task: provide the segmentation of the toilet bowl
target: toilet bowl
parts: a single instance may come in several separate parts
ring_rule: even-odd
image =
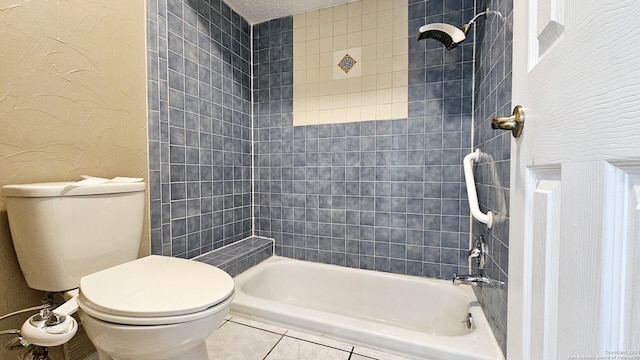
[[[199,360],[208,359],[205,340],[222,322],[227,313],[226,309],[198,320],[185,323],[151,326],[138,326],[115,324],[99,320],[87,315],[83,311],[79,312],[85,331],[98,351],[98,360]]]
[[[234,287],[232,278],[222,270],[203,263],[181,259],[158,256],[149,256],[111,268],[81,278],[78,298],[79,316],[88,336],[98,351],[100,360],[198,360],[207,359],[205,340],[224,320],[233,296]]]

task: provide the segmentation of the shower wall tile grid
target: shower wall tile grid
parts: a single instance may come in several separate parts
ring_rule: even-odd
[[[268,239],[253,236],[233,243],[209,252],[194,258],[194,260],[206,263],[217,267],[225,271],[231,276],[235,276],[266,259],[273,256],[274,243],[273,239]]]
[[[407,118],[407,68],[408,64],[407,37],[408,10],[406,1],[388,1],[363,0],[294,15],[293,20],[294,57],[293,66],[294,81],[293,124],[297,126],[352,122],[357,121],[398,119]],[[342,69],[342,64],[349,66]]]
[[[190,258],[204,254],[201,259],[231,264],[224,249],[216,256],[209,252],[251,236],[253,217],[256,235],[275,238],[275,252],[280,255],[347,266],[425,276],[449,278],[454,272],[465,272],[470,220],[461,169],[462,157],[477,146],[494,160],[476,167],[481,208],[504,215],[508,206],[510,139],[508,133],[494,133],[487,124],[489,118],[510,113],[511,75],[511,33],[496,17],[478,22],[468,37],[478,34],[476,64],[473,68],[473,41],[447,52],[437,41],[413,41],[413,33],[425,23],[442,22],[461,25],[473,17],[476,10],[497,9],[505,16],[511,15],[512,0],[468,0],[450,1],[408,0],[408,118],[293,127],[293,20],[289,16],[253,26],[253,40],[248,23],[221,0],[147,0],[147,33],[151,239],[152,253]],[[487,272],[491,277],[507,281],[508,216],[504,217],[491,231],[474,222],[474,233],[484,233],[492,250]],[[506,340],[506,289],[486,289],[478,292],[503,351]],[[263,255],[266,248],[259,247],[235,265],[235,271]],[[256,190],[252,193],[252,165]],[[472,114],[477,122],[472,130]],[[475,95],[472,79],[476,76]],[[476,144],[471,144],[471,130]]]
[[[257,235],[276,238],[276,254],[295,258],[360,268],[434,277],[450,277],[454,272],[465,271],[469,236],[469,213],[462,177],[462,157],[470,151],[473,44],[469,43],[447,53],[439,43],[409,41],[409,117],[405,119],[292,127],[293,61],[292,20],[289,16],[254,26],[255,230]],[[435,20],[461,23],[465,17],[473,17],[473,1],[455,2],[459,8],[452,9],[452,2],[409,1],[409,28],[411,33],[426,22]]]
[[[250,28],[247,22],[220,0],[147,0],[147,11],[149,138],[150,200],[152,253],[190,258],[247,237],[251,234],[251,121]]]
[[[484,225],[473,221],[473,233],[484,234],[490,249],[490,260],[487,264],[487,273],[489,277],[507,282],[508,276],[509,190],[511,133],[491,129],[490,122],[493,117],[511,115],[511,90],[512,32],[508,25],[497,16],[488,16],[485,21],[478,22],[476,26],[478,37],[476,41],[476,66],[475,71],[476,81],[475,104],[475,147],[479,148],[490,160],[477,165],[476,171],[477,187],[481,210],[485,212],[490,210],[497,214],[497,221],[491,231]],[[506,286],[501,288],[477,288],[476,292],[503,352],[506,353],[507,297]],[[512,12],[513,0],[478,0],[477,12],[487,9],[498,10],[506,18],[511,18]]]

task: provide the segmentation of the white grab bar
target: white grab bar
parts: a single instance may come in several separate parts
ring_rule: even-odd
[[[468,198],[471,215],[480,222],[486,224],[488,228],[491,228],[493,224],[493,214],[490,210],[485,214],[481,212],[477,195],[474,176],[473,173],[473,161],[478,162],[480,155],[480,150],[476,149],[475,151],[470,153],[463,158],[463,165]]]

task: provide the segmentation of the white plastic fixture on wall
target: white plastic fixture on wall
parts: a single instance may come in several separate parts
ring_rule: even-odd
[[[480,150],[476,149],[475,151],[470,153],[463,158],[463,165],[466,185],[469,204],[471,215],[480,222],[486,224],[488,228],[491,228],[493,224],[493,214],[490,210],[486,214],[481,212],[478,199],[475,185],[475,181],[473,173],[473,163],[478,161],[480,157]]]

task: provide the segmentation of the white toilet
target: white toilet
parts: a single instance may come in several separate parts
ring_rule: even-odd
[[[144,182],[110,181],[96,184],[52,183],[8,185],[3,188],[14,246],[25,278],[31,288],[49,292],[64,292],[69,301],[52,311],[69,316],[79,308],[80,318],[89,338],[97,349],[100,360],[199,360],[208,359],[205,340],[223,321],[233,297],[234,287],[233,279],[224,271],[203,263],[170,257],[152,256],[136,259],[141,238],[145,203]],[[51,326],[28,320],[23,327],[23,336],[36,345],[53,346],[68,341],[78,328],[71,316],[64,323]]]

